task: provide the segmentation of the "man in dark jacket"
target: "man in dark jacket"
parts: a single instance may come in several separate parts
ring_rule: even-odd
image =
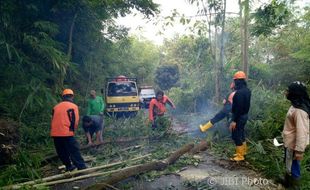
[[[233,78],[234,80],[236,93],[233,97],[232,110],[232,121],[229,128],[232,133],[232,138],[236,146],[236,153],[234,157],[231,159],[234,161],[240,161],[244,160],[244,155],[246,154],[247,148],[245,138],[245,133],[244,128],[246,123],[248,119],[248,114],[250,106],[251,96],[251,91],[247,88],[246,77],[245,73],[243,71],[240,71],[236,72]]]

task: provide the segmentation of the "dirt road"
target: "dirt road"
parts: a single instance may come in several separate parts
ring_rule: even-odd
[[[266,179],[259,173],[249,169],[247,161],[239,164],[210,154],[208,150],[195,156],[201,162],[196,166],[189,166],[176,173],[162,176],[150,182],[142,181],[133,182],[134,184],[133,189],[140,190],[150,190],[169,189],[187,190],[202,189],[229,190],[276,190],[285,189],[280,185],[276,184],[271,180]],[[174,120],[174,130],[181,132],[188,132],[188,135],[203,136],[197,128],[198,122],[191,123],[190,125],[186,122],[179,122],[178,120]]]

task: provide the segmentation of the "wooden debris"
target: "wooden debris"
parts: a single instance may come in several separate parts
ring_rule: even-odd
[[[196,154],[202,151],[204,151],[210,147],[210,143],[209,143],[205,141],[201,141],[200,144],[194,146],[194,148],[190,150],[190,153],[191,155]]]
[[[94,185],[87,188],[85,189],[90,190],[95,190],[104,189],[106,188],[105,184],[109,184],[112,185],[122,180],[134,175],[138,175],[138,174],[153,170],[162,170],[171,164],[172,164],[181,156],[186,153],[190,151],[194,146],[193,144],[187,144],[173,153],[167,158],[163,160],[150,162],[151,163],[142,164],[127,168],[122,169],[119,171],[114,173],[108,178],[102,181],[104,183],[99,183]]]
[[[80,151],[87,150],[93,148],[97,148],[103,145],[111,143],[128,143],[141,140],[149,139],[149,136],[143,136],[145,137],[131,138],[121,138],[114,140],[108,140],[103,142],[103,143],[91,145],[86,145],[81,147],[80,150]],[[49,163],[53,161],[58,159],[57,153],[52,155],[48,156],[41,161],[41,165],[44,165]]]
[[[99,170],[111,167],[129,162],[138,160],[151,156],[151,154],[148,154],[146,155],[134,158],[129,160],[117,162],[105,165],[102,165],[94,167],[76,171],[72,172],[68,172],[61,174],[56,175],[47,177],[45,178],[35,180],[22,183],[10,186],[7,186],[6,189],[16,189],[20,188],[25,185],[33,185],[43,183],[45,183],[47,185],[51,184],[55,184],[53,183],[46,183],[44,182],[48,182],[65,178],[73,177],[77,175],[88,173]],[[98,176],[107,174],[106,172],[99,174],[100,175]],[[69,182],[67,181],[61,180],[63,181],[59,181],[62,183]],[[85,178],[91,177],[95,177],[87,175],[89,176]],[[70,178],[73,179],[75,178]]]

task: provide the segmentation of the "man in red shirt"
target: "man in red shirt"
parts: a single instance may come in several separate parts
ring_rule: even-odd
[[[149,120],[151,121],[153,129],[157,127],[156,121],[159,117],[164,116],[164,114],[166,111],[166,104],[168,104],[174,109],[176,108],[172,101],[170,100],[168,96],[164,95],[164,92],[160,90],[156,93],[156,98],[154,98],[150,101],[149,110]]]
[[[87,168],[86,167],[85,163],[80,153],[79,146],[78,142],[74,139],[74,132],[77,128],[79,120],[79,113],[78,106],[73,103],[73,99],[74,95],[73,91],[70,89],[65,89],[62,94],[63,101],[57,104],[53,109],[50,134],[54,141],[55,148],[58,155],[63,164],[66,166],[66,171],[71,171],[78,167],[79,170]]]

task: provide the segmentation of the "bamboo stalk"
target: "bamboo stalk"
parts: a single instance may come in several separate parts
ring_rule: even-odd
[[[65,179],[58,180],[54,181],[47,182],[33,185],[33,187],[47,186],[59,184],[70,182],[71,182],[75,181],[89,178],[94,177],[102,176],[110,174],[116,171],[113,170],[112,171],[104,172],[89,174],[81,176]]]
[[[106,144],[113,143],[126,143],[134,141],[143,140],[148,139],[150,137],[148,136],[143,136],[145,137],[131,138],[122,138],[114,140],[109,140],[98,144],[90,145],[92,146],[88,145],[82,146],[80,149],[80,151],[86,150],[92,148],[96,148]],[[58,156],[57,154],[53,154],[53,155],[48,156],[41,161],[41,165],[43,165],[47,163],[49,163],[58,158]]]
[[[119,189],[113,186],[108,184],[102,183],[104,185],[114,190],[119,190]]]
[[[114,172],[109,178],[103,181],[103,184],[100,183],[90,186],[85,189],[90,190],[98,190],[105,189],[105,185],[104,184],[108,184],[112,185],[131,176],[146,172],[153,170],[162,170],[168,166],[168,165],[172,164],[180,157],[184,154],[190,151],[194,146],[193,144],[187,144],[179,149],[173,153],[167,158],[162,160],[150,162],[151,163],[142,164],[122,169],[118,172]]]
[[[133,165],[135,166],[131,166],[115,170],[113,170],[105,172],[96,173],[83,175],[81,176],[71,178],[58,180],[54,181],[47,182],[33,185],[33,187],[48,186],[59,184],[70,182],[76,181],[79,180],[85,179],[93,177],[97,177],[107,175],[116,173],[124,171],[136,169],[136,167],[138,167],[141,165]],[[106,182],[105,184],[102,184],[105,186]]]
[[[16,189],[20,188],[25,185],[32,185],[44,182],[47,182],[63,178],[67,178],[72,177],[78,174],[81,174],[99,170],[111,167],[122,164],[127,162],[134,161],[145,158],[151,156],[151,154],[147,154],[147,155],[142,156],[131,159],[132,160],[121,161],[105,165],[102,165],[94,167],[76,171],[72,172],[68,172],[63,174],[59,174],[57,175],[51,176],[44,178],[26,182],[10,186],[5,187],[5,189]]]

